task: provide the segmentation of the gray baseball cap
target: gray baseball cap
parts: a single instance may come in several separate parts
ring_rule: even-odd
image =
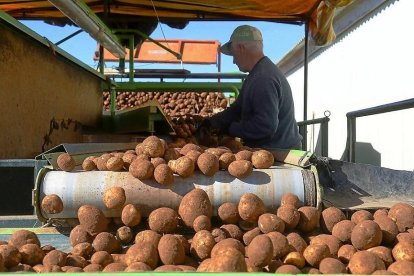
[[[262,35],[260,31],[256,28],[252,26],[246,25],[241,25],[234,30],[231,36],[229,41],[220,47],[220,50],[223,54],[232,56],[231,49],[230,47],[232,42],[253,41],[263,41]]]

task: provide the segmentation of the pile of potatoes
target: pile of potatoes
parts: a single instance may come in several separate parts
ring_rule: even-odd
[[[72,252],[63,252],[50,245],[41,246],[35,234],[26,230],[15,231],[8,241],[0,241],[0,271],[73,272],[117,272],[162,271],[185,272],[265,272],[281,274],[373,274],[384,275],[397,274],[414,275],[414,207],[404,203],[397,203],[389,209],[382,209],[371,212],[364,210],[355,211],[349,219],[339,208],[329,207],[321,211],[314,207],[304,206],[296,195],[289,193],[283,195],[277,209],[267,210],[261,198],[251,193],[244,193],[238,202],[225,202],[216,210],[217,216],[213,217],[213,207],[205,190],[195,189],[184,195],[177,210],[164,207],[153,210],[146,219],[142,217],[138,205],[125,204],[125,191],[120,187],[114,187],[105,191],[102,198],[106,208],[122,210],[120,218],[106,218],[101,210],[94,206],[82,205],[78,211],[79,224],[73,228],[69,236]]]
[[[162,185],[169,185],[173,184],[175,179],[174,175],[185,178],[193,175],[196,170],[208,177],[212,177],[220,170],[228,171],[229,174],[240,179],[247,177],[252,173],[253,168],[262,169],[266,169],[270,167],[274,164],[274,157],[272,153],[266,150],[260,149],[254,149],[244,146],[235,139],[228,138],[222,140],[223,146],[212,148],[203,147],[193,143],[181,143],[177,142],[168,144],[164,140],[154,136],[149,136],[141,143],[137,144],[135,150],[129,150],[125,152],[120,152],[106,153],[99,156],[91,156],[86,158],[83,162],[82,169],[86,171],[96,170],[107,171],[128,171],[134,177],[143,181],[153,179],[158,183]],[[59,155],[57,161],[59,168],[65,171],[73,171],[76,166],[74,159],[67,152]]]

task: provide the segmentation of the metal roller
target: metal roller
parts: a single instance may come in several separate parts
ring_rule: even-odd
[[[233,178],[227,171],[219,171],[212,177],[207,177],[196,171],[192,177],[186,178],[175,176],[175,184],[167,186],[162,186],[153,180],[140,181],[127,172],[94,171],[88,172],[82,172],[44,171],[39,174],[34,195],[36,211],[40,220],[44,221],[50,218],[76,218],[78,208],[85,204],[91,204],[101,209],[107,217],[120,217],[120,210],[109,210],[104,207],[102,200],[102,196],[105,190],[115,186],[120,186],[124,188],[126,193],[126,204],[131,203],[139,205],[143,215],[146,216],[153,210],[160,207],[169,207],[177,210],[183,196],[194,188],[200,188],[206,191],[213,205],[215,214],[220,205],[225,202],[232,202],[237,203],[242,195],[247,192],[253,193],[259,196],[264,202],[269,211],[273,212],[277,207],[283,194],[289,192],[296,194],[306,205],[317,206],[321,198],[317,181],[316,170],[308,170],[297,167],[275,166],[269,169],[259,170],[255,169],[249,177],[242,179]],[[47,194],[56,194],[61,197],[64,204],[63,212],[53,215],[42,213],[40,206],[41,199]]]

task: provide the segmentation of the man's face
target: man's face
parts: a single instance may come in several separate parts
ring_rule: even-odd
[[[230,48],[231,46],[231,51],[233,58],[233,63],[237,65],[238,66],[240,71],[244,72],[248,72],[248,71],[245,67],[246,56],[245,55],[245,47],[241,44],[235,43],[231,43]]]

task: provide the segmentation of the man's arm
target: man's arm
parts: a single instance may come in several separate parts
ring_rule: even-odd
[[[221,112],[218,113],[209,118],[210,124],[211,122],[211,127],[216,129],[220,129],[221,132],[228,132],[228,129],[231,123],[240,120],[241,108],[242,101],[241,98],[241,94],[239,94],[239,96],[236,100],[232,105]]]

